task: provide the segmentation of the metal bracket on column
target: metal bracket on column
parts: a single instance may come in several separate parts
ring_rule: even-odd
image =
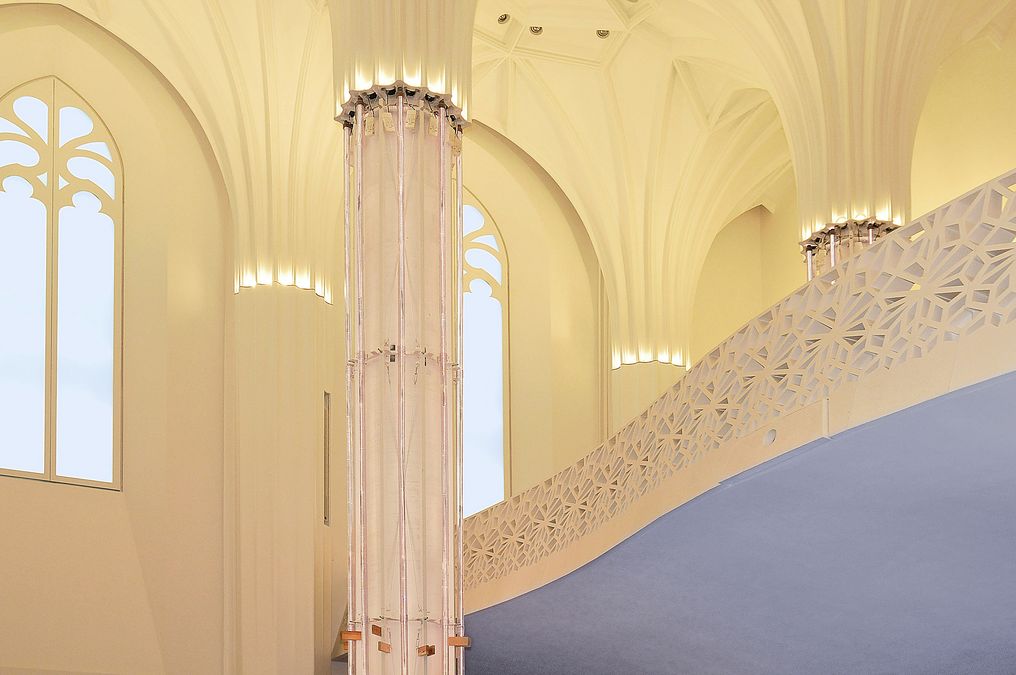
[[[838,223],[830,223],[799,244],[807,267],[809,281],[816,276],[820,275],[839,264],[848,257],[862,249],[872,245],[879,239],[898,228],[893,222],[873,219],[851,219]]]
[[[450,94],[436,93],[423,86],[412,86],[401,80],[388,85],[375,85],[367,89],[351,91],[349,99],[343,106],[336,120],[347,126],[353,126],[355,122],[355,111],[358,104],[362,104],[367,112],[380,108],[387,108],[395,105],[397,100],[401,95],[407,107],[430,111],[435,114],[443,107],[447,112],[447,120],[453,128],[460,129],[468,124],[468,120],[464,117],[461,109],[453,103]]]

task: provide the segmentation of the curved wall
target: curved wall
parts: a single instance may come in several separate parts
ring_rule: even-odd
[[[505,242],[510,272],[509,300],[512,482],[513,493],[528,488],[576,460],[605,436],[603,407],[607,348],[601,333],[605,311],[601,298],[599,267],[588,234],[573,207],[550,176],[532,159],[503,136],[475,121],[464,134],[465,186],[493,217]]]
[[[8,554],[0,557],[0,606],[19,610],[0,612],[0,670],[16,668],[98,672],[219,672],[223,665],[223,441],[224,309],[228,283],[226,247],[228,220],[222,181],[202,134],[180,100],[149,64],[105,31],[68,10],[49,5],[0,6],[0,91],[40,76],[56,75],[76,89],[105,121],[121,150],[125,173],[125,272],[123,418],[123,491],[116,492],[0,477],[0,537]]]

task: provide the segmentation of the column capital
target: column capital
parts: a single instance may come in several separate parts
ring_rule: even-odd
[[[396,105],[396,99],[402,96],[405,105],[438,114],[439,109],[445,109],[448,121],[455,129],[461,129],[467,122],[461,110],[454,102],[450,94],[430,91],[427,87],[411,86],[401,80],[389,85],[377,85],[365,90],[354,90],[349,93],[348,100],[342,105],[336,120],[347,126],[351,126],[355,123],[356,105],[363,105],[364,109],[369,111]]]
[[[470,90],[472,33],[477,0],[329,0],[333,39],[334,71],[337,119],[366,94],[402,87],[404,91],[416,91],[444,101],[444,105],[461,120],[468,119],[468,98]]]

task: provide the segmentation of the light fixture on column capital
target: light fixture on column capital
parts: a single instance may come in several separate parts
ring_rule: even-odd
[[[454,104],[450,95],[431,91],[428,87],[408,84],[402,80],[386,85],[375,85],[369,88],[351,91],[348,101],[342,106],[341,113],[337,119],[345,125],[351,127],[355,124],[355,116],[357,105],[363,105],[366,111],[371,111],[385,107],[391,107],[398,98],[403,98],[406,108],[425,110],[435,114],[440,109],[446,110],[447,122],[458,130],[467,124],[461,109]]]
[[[842,263],[843,260],[872,245],[878,240],[898,227],[894,222],[864,218],[847,220],[837,223],[830,223],[800,243],[802,252],[807,269],[807,277],[809,281]]]

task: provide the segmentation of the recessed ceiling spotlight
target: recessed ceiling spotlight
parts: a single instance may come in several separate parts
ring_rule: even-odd
[[[538,35],[542,34],[543,30],[543,26],[531,26],[529,29],[532,34],[534,35]]]
[[[510,14],[504,13],[499,16],[497,20],[499,24],[504,24],[508,22],[510,18]]]
[[[608,30],[600,29],[596,31],[596,35],[600,38],[602,39],[606,39],[610,35],[610,31]]]

